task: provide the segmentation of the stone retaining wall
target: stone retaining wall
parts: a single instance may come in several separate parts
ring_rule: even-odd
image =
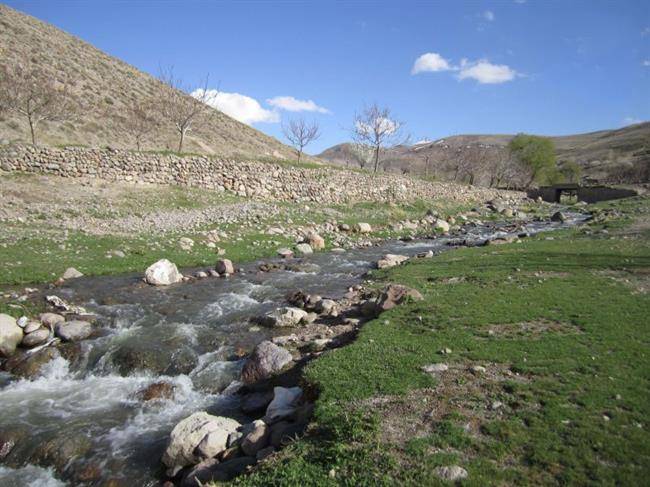
[[[391,175],[374,175],[326,167],[311,169],[282,164],[250,161],[237,161],[232,159],[203,156],[180,156],[151,153],[140,153],[124,150],[80,148],[74,147],[61,149],[12,144],[0,146],[0,168],[5,171],[49,174],[65,177],[94,177],[109,181],[138,182],[157,184],[170,184],[203,188],[220,191],[227,191],[257,199],[314,202],[331,204],[364,201],[393,202],[421,199],[445,198],[461,202],[477,199],[485,200],[500,197],[522,197],[521,193],[470,187],[448,183],[433,183],[414,178]]]

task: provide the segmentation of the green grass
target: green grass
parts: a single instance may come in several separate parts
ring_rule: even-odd
[[[365,326],[354,344],[325,354],[306,368],[305,383],[319,392],[314,422],[309,434],[282,451],[250,475],[236,480],[244,485],[439,485],[434,471],[437,466],[459,464],[470,473],[462,485],[641,485],[650,473],[650,438],[647,430],[650,411],[649,297],[634,287],[635,278],[648,281],[650,250],[648,229],[623,235],[637,216],[648,219],[650,204],[648,198],[596,205],[604,212],[614,210],[624,215],[588,227],[539,236],[520,244],[458,250],[375,274],[381,282],[399,282],[419,289],[426,298],[391,310]],[[392,418],[400,422],[421,421],[419,433],[393,444],[381,436],[388,417],[368,400],[380,396],[406,402],[421,415]],[[435,391],[437,380],[419,370],[422,365],[443,361],[449,364],[455,376],[441,393]],[[474,363],[488,368],[488,379],[482,380],[467,370]],[[531,326],[550,324],[556,328],[522,331],[520,324]],[[510,377],[488,380],[493,370],[510,372]],[[493,401],[504,403],[498,413],[489,409]],[[448,356],[437,353],[446,346],[453,351]],[[461,278],[456,284],[449,284],[449,277]],[[464,426],[469,422],[476,426],[468,432]],[[427,419],[430,410],[442,412]],[[426,397],[433,401],[418,407]],[[606,226],[610,234],[598,233]]]

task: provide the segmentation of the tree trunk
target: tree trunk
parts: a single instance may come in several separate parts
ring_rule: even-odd
[[[29,120],[29,124],[32,142],[32,143],[35,147],[36,143],[35,128],[32,120],[30,118]]]
[[[374,166],[374,173],[376,174],[378,170],[379,156],[379,146],[377,146],[375,147]]]
[[[301,148],[298,152],[298,162],[300,162],[302,154],[302,150]]]
[[[177,151],[180,155],[182,152],[182,148],[184,139],[184,135],[185,131],[181,129],[180,134],[180,138],[179,140],[178,151]]]

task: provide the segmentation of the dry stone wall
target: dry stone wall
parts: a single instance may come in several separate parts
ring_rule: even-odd
[[[485,200],[500,197],[522,197],[520,193],[499,191],[485,188],[474,188],[448,183],[433,183],[414,178],[391,175],[377,175],[330,168],[303,168],[285,164],[236,160],[206,156],[191,156],[181,157],[174,155],[134,152],[125,150],[84,148],[72,147],[64,149],[11,144],[0,146],[0,168],[4,171],[48,174],[71,178],[91,177],[109,181],[136,182],[155,184],[188,186],[230,192],[257,199],[309,202],[332,204],[364,201],[395,202],[423,199],[444,198],[461,202],[478,198]]]

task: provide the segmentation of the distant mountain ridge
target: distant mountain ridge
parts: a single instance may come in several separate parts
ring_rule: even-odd
[[[110,56],[89,44],[49,24],[0,4],[0,67],[34,64],[54,79],[68,78],[75,82],[71,93],[84,104],[84,111],[74,122],[56,123],[42,123],[39,140],[46,145],[82,145],[97,147],[133,148],[136,144],[125,122],[129,106],[136,101],[145,101],[153,98],[160,83],[157,79],[116,58]],[[214,109],[214,115],[208,124],[191,130],[187,136],[183,151],[231,156],[291,158],[295,157],[292,149],[273,138]],[[149,150],[175,150],[178,137],[171,124],[154,113],[158,125],[144,141],[143,148]],[[0,141],[29,141],[29,132],[26,122],[18,116],[6,113],[0,116]]]
[[[549,137],[555,143],[557,159],[560,167],[570,161],[577,163],[582,169],[583,176],[595,181],[606,182],[647,182],[650,177],[650,121],[612,130],[607,130],[575,135]],[[479,147],[487,157],[507,157],[507,145],[515,135],[487,135],[456,135],[434,141],[407,146],[399,146],[386,151],[383,158],[387,170],[397,172],[408,172],[422,174],[438,170],[437,175],[447,179],[451,177],[449,168],[467,151]],[[343,165],[356,165],[351,143],[344,143],[332,147],[322,152],[318,157],[332,163]],[[482,182],[486,182],[486,176]]]

